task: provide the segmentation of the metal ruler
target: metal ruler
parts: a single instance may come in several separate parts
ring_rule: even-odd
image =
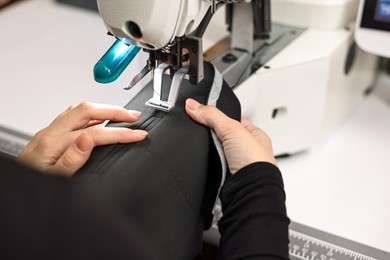
[[[32,137],[23,133],[14,130],[0,125],[0,153],[3,153],[12,157],[16,157]]]
[[[334,235],[294,222],[291,222],[289,228],[289,240],[290,238],[289,252],[291,260],[301,259],[320,260],[348,260],[352,259],[357,260],[390,260],[390,253],[386,252]]]

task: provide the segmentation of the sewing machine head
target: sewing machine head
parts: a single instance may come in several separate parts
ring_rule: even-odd
[[[153,75],[154,96],[145,104],[168,112],[174,107],[182,79],[187,78],[193,84],[197,84],[203,79],[203,61],[202,36],[214,12],[220,7],[228,3],[248,3],[252,0],[166,0],[168,1],[154,0],[97,0],[100,14],[110,34],[117,38],[117,42],[107,52],[94,68],[95,78],[98,82],[105,83],[114,81],[122,72],[136,55],[141,47],[150,55],[145,67],[130,83],[126,89],[129,89],[142,79],[145,75],[152,71]],[[161,92],[162,76],[169,71],[172,78],[171,89],[167,100],[161,100]],[[253,0],[252,6],[260,5],[264,1]]]

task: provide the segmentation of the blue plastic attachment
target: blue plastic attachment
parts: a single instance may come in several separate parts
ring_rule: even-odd
[[[122,73],[138,53],[141,48],[137,46],[133,45],[128,45],[124,44],[121,40],[117,40],[108,50],[97,63],[94,67],[94,78],[96,82],[103,83],[109,83],[115,81]]]

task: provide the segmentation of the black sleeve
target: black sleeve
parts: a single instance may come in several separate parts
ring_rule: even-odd
[[[86,195],[84,187],[75,185],[70,179],[51,176],[36,172],[17,163],[12,159],[0,156],[0,210],[0,259],[149,259],[156,259],[149,244],[129,221],[116,214],[111,207],[97,203]]]
[[[223,216],[219,222],[219,229],[221,236],[218,255],[219,259],[227,260],[230,259],[289,259],[288,250],[289,239],[288,236],[288,226],[290,221],[286,213],[284,186],[281,173],[277,167],[269,163],[259,162],[245,167],[229,178],[221,190],[220,197],[222,204]]]

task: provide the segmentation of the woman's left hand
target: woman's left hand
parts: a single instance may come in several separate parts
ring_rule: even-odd
[[[118,106],[107,105],[84,102],[77,105],[70,106],[67,110],[62,113],[47,127],[39,131],[26,146],[20,154],[17,159],[22,163],[43,172],[68,176],[72,176],[87,162],[94,147],[104,145],[119,143],[129,143],[141,141],[146,138],[148,132],[141,130],[134,130],[126,128],[114,127],[105,127],[98,125],[107,120],[125,122],[134,122],[138,120],[141,114],[139,111],[130,111]]]

